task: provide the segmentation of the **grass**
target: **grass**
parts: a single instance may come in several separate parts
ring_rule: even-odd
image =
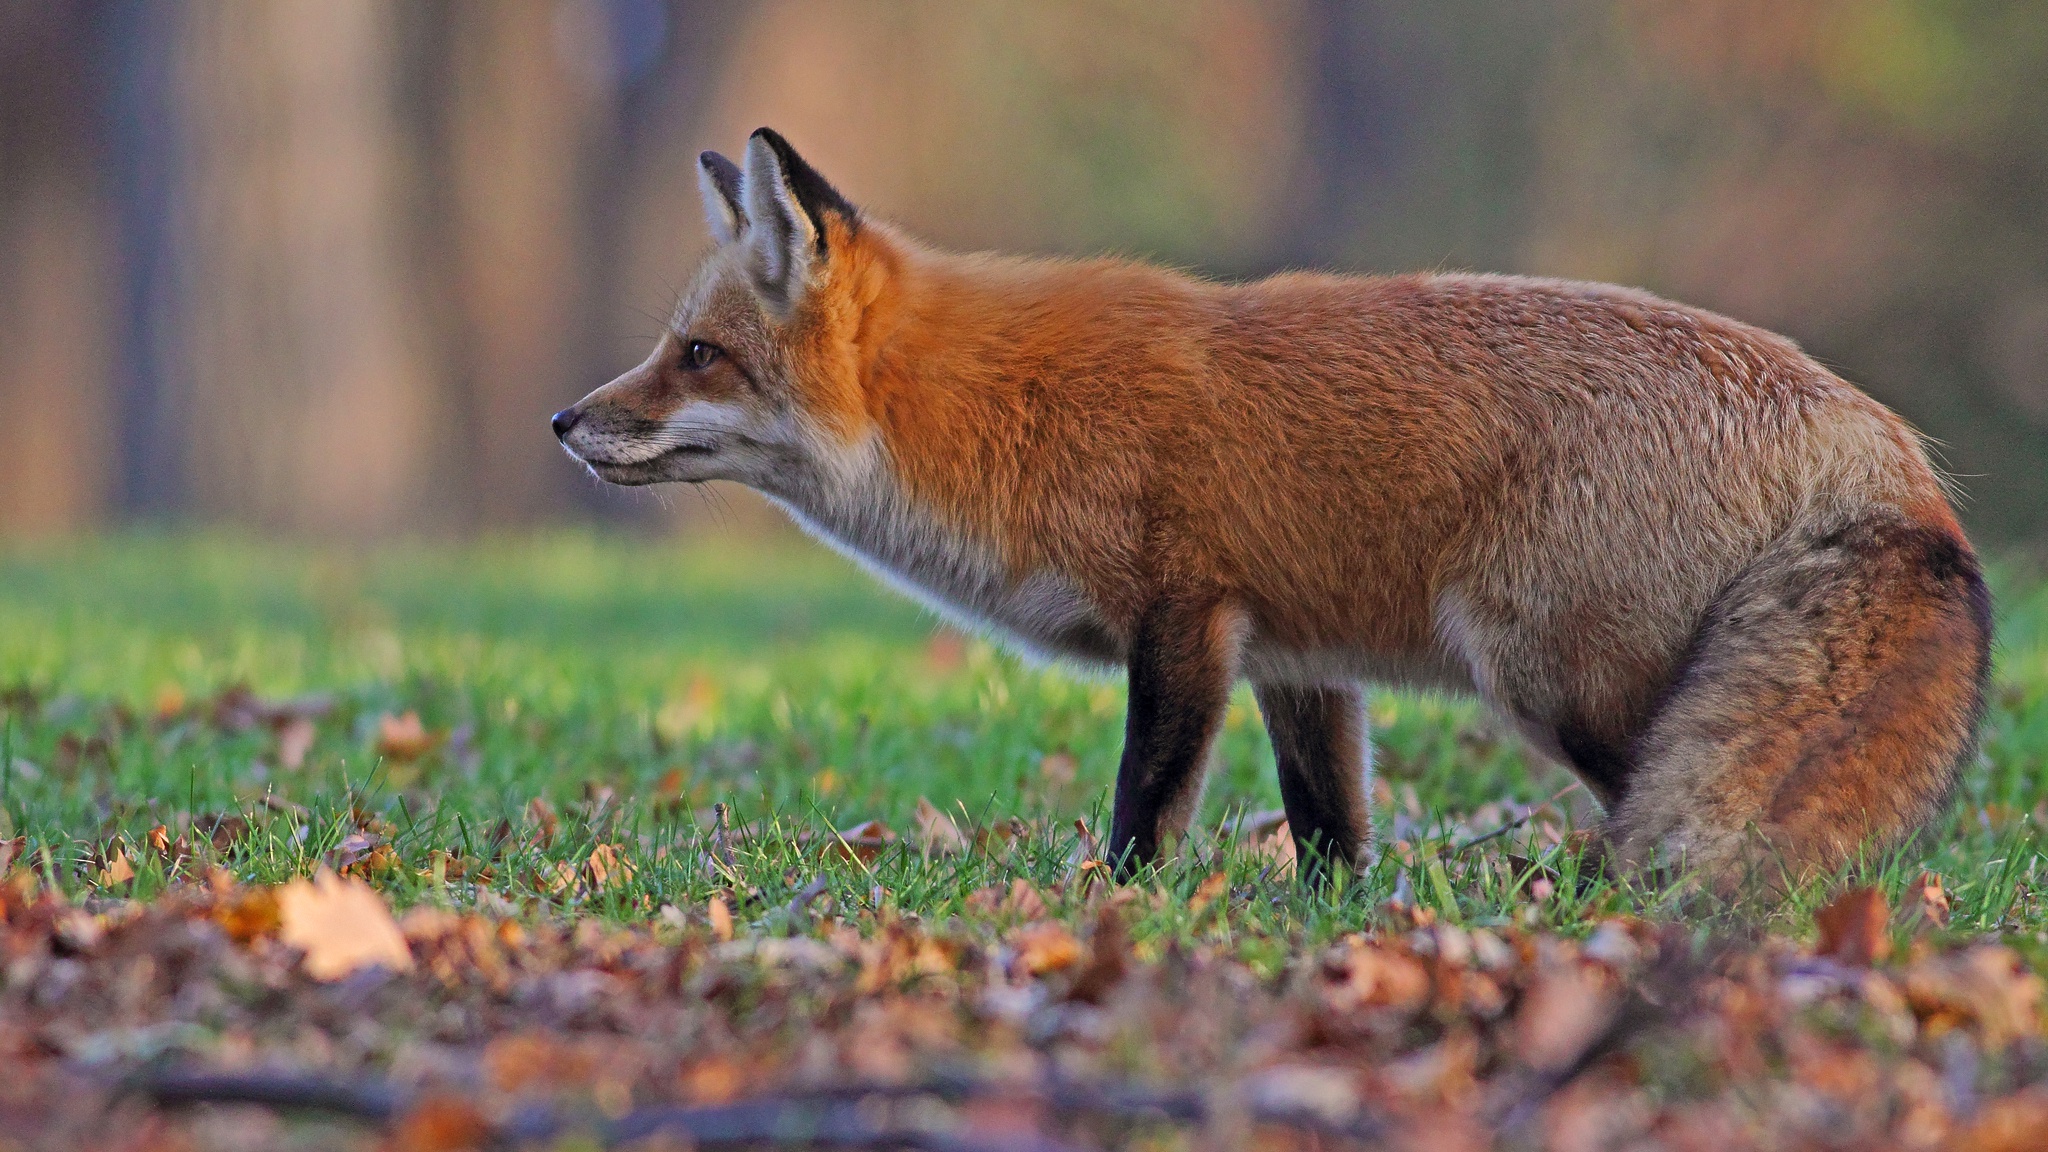
[[[1002,928],[1017,908],[992,898],[1022,878],[1058,914],[1104,877],[1086,867],[1082,828],[1103,829],[1121,732],[1122,686],[1022,664],[979,641],[956,638],[821,550],[800,541],[717,535],[691,545],[571,534],[461,546],[291,547],[231,538],[133,535],[0,552],[0,832],[26,837],[21,861],[79,896],[142,898],[218,866],[255,881],[277,881],[330,860],[366,874],[397,902],[496,903],[625,919],[704,916],[715,897],[755,932],[798,931],[821,917],[915,916]],[[1805,888],[1781,908],[1704,909],[1681,894],[1577,878],[1568,833],[1597,817],[1564,774],[1533,762],[1471,702],[1385,692],[1373,698],[1382,853],[1367,874],[1337,892],[1303,893],[1259,842],[1224,830],[1239,816],[1278,807],[1270,756],[1247,692],[1233,701],[1199,830],[1176,861],[1129,895],[1140,950],[1195,936],[1271,966],[1300,946],[1368,926],[1434,917],[1470,925],[1538,924],[1576,932],[1612,915],[1687,916],[1808,932],[1811,911],[1847,878],[1879,883],[1896,898],[1922,870],[1942,875],[1954,906],[1953,933],[2001,933],[2033,952],[2048,938],[2048,910],[2037,897],[2048,799],[2048,584],[2000,572],[2000,664],[1984,746],[1946,826],[1924,844]],[[218,694],[237,684],[270,701],[323,698],[302,765],[287,769],[275,725],[220,723]],[[428,751],[409,756],[383,726],[410,711],[420,715]],[[920,833],[920,802],[974,842],[962,853]],[[854,835],[864,821],[882,820],[897,839],[873,845]],[[1216,872],[1228,877],[1229,900],[1196,898]],[[1463,852],[1456,848],[1523,816],[1510,832]]]

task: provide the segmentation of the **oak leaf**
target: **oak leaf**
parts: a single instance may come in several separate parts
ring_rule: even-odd
[[[322,867],[310,882],[300,877],[277,890],[281,941],[303,951],[306,971],[318,980],[337,980],[365,967],[382,966],[397,970],[409,970],[414,962],[404,937],[381,896],[359,879],[341,877]]]

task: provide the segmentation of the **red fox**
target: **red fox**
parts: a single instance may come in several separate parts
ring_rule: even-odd
[[[1604,859],[1618,869],[1678,863],[1717,884],[1758,868],[1809,872],[1837,867],[1864,846],[1896,846],[1941,812],[1974,748],[1988,666],[1990,604],[1979,566],[1914,432],[1781,336],[1623,287],[1507,276],[1286,274],[1230,285],[1133,262],[945,254],[859,212],[771,129],[750,137],[742,166],[706,151],[699,178],[715,244],[648,359],[552,419],[567,451],[613,484],[734,480],[763,492],[809,531],[943,614],[1042,656],[1126,673],[1129,706],[1108,850],[1127,874],[1187,830],[1233,683],[1249,680],[1269,734],[1291,831],[1309,877],[1360,866],[1368,847],[1369,739],[1361,685],[1377,682],[1474,693],[1602,802]]]

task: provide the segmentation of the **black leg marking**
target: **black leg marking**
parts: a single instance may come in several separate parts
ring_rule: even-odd
[[[1255,693],[1275,754],[1281,793],[1295,842],[1301,877],[1310,884],[1323,884],[1336,871],[1357,868],[1370,835],[1366,782],[1369,773],[1368,734],[1364,718],[1362,693],[1354,686],[1259,685]]]
[[[1142,615],[1130,651],[1126,737],[1116,785],[1109,850],[1120,877],[1156,860],[1163,836],[1184,831],[1199,797],[1209,748],[1220,725],[1236,663],[1238,638],[1234,612],[1213,600],[1164,599]]]

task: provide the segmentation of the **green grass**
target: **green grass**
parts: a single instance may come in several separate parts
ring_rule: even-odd
[[[979,642],[943,638],[929,619],[819,549],[798,541],[713,535],[692,546],[585,535],[348,551],[216,538],[136,536],[0,551],[0,831],[27,836],[29,866],[78,894],[144,897],[215,865],[264,882],[308,871],[353,833],[389,844],[370,876],[399,902],[493,900],[621,918],[702,914],[715,895],[758,931],[787,931],[821,919],[901,915],[1007,922],[970,894],[1026,878],[1057,911],[1081,900],[1077,821],[1104,828],[1124,709],[1121,685],[1025,665]],[[1343,891],[1309,896],[1277,876],[1273,859],[1214,829],[1237,814],[1277,807],[1271,760],[1247,693],[1232,705],[1202,823],[1179,859],[1131,896],[1141,942],[1197,934],[1257,958],[1361,927],[1432,915],[1469,924],[1541,923],[1573,930],[1613,914],[1725,916],[1671,892],[1571,880],[1577,860],[1557,839],[1595,814],[1571,792],[1516,830],[1465,853],[1445,852],[1570,787],[1569,777],[1533,763],[1470,702],[1386,692],[1371,704],[1382,777],[1379,863]],[[1947,827],[1922,847],[1856,869],[1897,893],[1924,868],[1946,878],[1959,932],[2000,932],[2030,943],[2048,922],[2034,891],[2043,870],[2038,818],[2048,813],[2048,585],[2000,573],[2001,662],[1985,747]],[[207,720],[207,700],[238,683],[271,700],[321,693],[331,700],[303,766],[283,768],[271,729],[225,730]],[[411,762],[377,756],[379,718],[416,710],[440,744]],[[923,851],[915,813],[926,799],[982,844],[966,854]],[[875,818],[902,838],[869,860],[830,850],[834,835]],[[614,844],[631,877],[595,887],[586,866],[597,844]],[[1796,932],[1831,884],[1813,884],[1768,917]],[[146,847],[159,824],[192,847],[175,867]],[[1231,898],[1192,910],[1195,887],[1218,870],[1230,877]],[[247,824],[215,851],[200,833],[225,813]],[[1538,875],[1520,857],[1566,873],[1546,900],[1531,897]],[[136,878],[108,883],[109,848],[129,860]],[[550,842],[530,805],[538,797],[560,814]],[[1071,782],[1042,768],[1058,752],[1074,758]],[[730,808],[729,832],[712,835],[715,804]]]

